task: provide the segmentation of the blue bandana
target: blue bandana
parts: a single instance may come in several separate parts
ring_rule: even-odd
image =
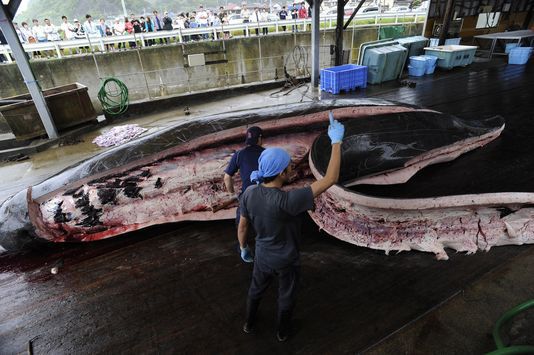
[[[265,177],[273,177],[279,174],[285,170],[288,166],[291,160],[290,156],[285,150],[281,148],[274,147],[272,148],[268,148],[263,151],[258,159],[259,167],[257,171],[253,171],[250,177],[251,182],[261,183]]]

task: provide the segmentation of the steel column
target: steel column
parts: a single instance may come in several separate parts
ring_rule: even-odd
[[[441,32],[439,38],[439,45],[444,45],[449,29],[451,20],[453,14],[454,0],[447,0],[445,11],[443,18],[443,24]]]
[[[320,0],[314,0],[312,8],[312,26],[311,47],[312,61],[311,82],[314,87],[319,87],[320,67],[320,55],[319,51],[320,47],[320,4],[321,4]]]
[[[343,36],[344,16],[344,12],[345,0],[337,0],[337,15],[335,35],[335,65],[338,66],[343,64]]]

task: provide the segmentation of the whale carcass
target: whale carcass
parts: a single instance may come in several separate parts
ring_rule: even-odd
[[[318,199],[316,210],[309,212],[316,224],[335,237],[362,246],[388,251],[413,249],[434,252],[440,260],[446,258],[444,247],[470,252],[480,249],[487,250],[494,245],[530,243],[533,239],[528,223],[531,218],[528,208],[520,207],[533,201],[531,194],[485,194],[404,199],[369,196],[356,190],[358,186],[403,184],[419,171],[427,166],[452,160],[467,152],[485,145],[497,138],[505,125],[500,116],[485,120],[465,120],[430,110],[381,100],[338,100],[287,105],[220,114],[183,122],[167,129],[105,152],[69,168],[44,182],[20,192],[4,202],[0,208],[0,246],[9,250],[20,248],[30,240],[39,239],[54,242],[80,242],[104,239],[157,224],[180,221],[230,219],[235,216],[236,201],[223,189],[222,172],[233,152],[241,147],[243,134],[247,126],[258,125],[264,129],[266,146],[280,146],[291,152],[294,171],[289,188],[304,185],[323,174],[329,153],[329,145],[325,144],[328,110],[333,110],[336,118],[346,123],[347,133],[343,145],[343,163],[340,183]],[[503,216],[502,208],[510,212]]]

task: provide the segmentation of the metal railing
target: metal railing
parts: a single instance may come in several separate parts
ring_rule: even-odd
[[[174,39],[178,43],[186,43],[194,37],[202,39],[207,36],[214,40],[226,39],[224,34],[239,32],[246,36],[250,36],[257,28],[261,34],[263,28],[275,29],[269,34],[277,34],[283,32],[284,27],[289,31],[303,32],[311,28],[311,19],[297,19],[262,22],[253,22],[238,24],[191,28],[116,36],[98,37],[88,37],[80,39],[23,44],[25,51],[30,54],[43,51],[54,52],[58,59],[66,56],[64,49],[76,49],[89,47],[92,52],[96,46],[99,51],[106,52],[113,45],[129,42],[144,47],[151,45],[149,41]],[[386,26],[414,23],[423,23],[427,12],[404,12],[402,13],[391,13],[359,14],[355,16],[349,28],[355,28],[373,25]],[[321,30],[334,29],[336,25],[336,15],[320,16]],[[0,53],[5,55],[7,62],[12,62],[10,45],[0,45]],[[356,22],[368,20],[364,25]],[[345,20],[350,17],[345,16]]]

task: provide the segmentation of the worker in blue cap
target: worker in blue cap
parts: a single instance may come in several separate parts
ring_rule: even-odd
[[[248,294],[246,323],[243,328],[244,332],[249,333],[253,332],[257,310],[263,294],[274,278],[278,277],[278,320],[277,337],[279,341],[286,341],[289,335],[292,313],[294,306],[300,270],[299,242],[301,231],[301,223],[304,212],[313,208],[314,198],[336,183],[339,177],[341,154],[340,146],[344,135],[344,126],[333,118],[331,111],[328,132],[332,145],[332,151],[328,167],[324,177],[308,186],[284,192],[281,188],[288,181],[291,173],[291,159],[288,153],[280,148],[268,148],[261,153],[259,160],[259,168],[251,174],[251,180],[259,183],[248,188],[241,197],[240,202],[241,217],[238,227],[238,237],[241,248],[246,248],[247,231],[252,224],[256,233],[256,242],[253,274]]]
[[[245,141],[246,147],[234,153],[225,171],[224,177],[224,181],[227,191],[233,194],[235,193],[233,177],[237,171],[239,171],[242,183],[241,193],[235,195],[237,200],[239,200],[239,196],[252,184],[250,177],[251,173],[258,169],[258,161],[260,154],[265,150],[262,146],[263,136],[263,132],[261,128],[256,126],[252,126],[247,129]],[[253,256],[247,245],[240,252],[242,260],[249,263],[253,262]],[[240,210],[238,206],[236,213],[236,227],[239,223],[240,217]]]

